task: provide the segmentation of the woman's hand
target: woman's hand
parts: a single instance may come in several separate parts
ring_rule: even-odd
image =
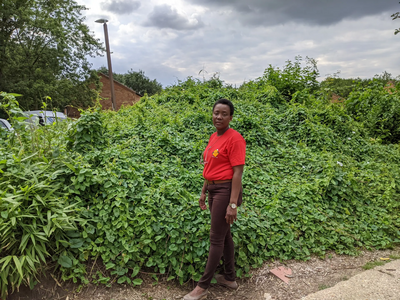
[[[205,205],[206,195],[205,193],[202,193],[199,200],[199,205],[202,210],[206,210],[207,208],[206,203]]]
[[[235,209],[232,208],[228,205],[226,212],[226,214],[225,218],[227,223],[229,224],[233,224],[237,219],[237,208]]]

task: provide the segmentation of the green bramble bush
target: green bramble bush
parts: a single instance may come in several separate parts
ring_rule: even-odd
[[[94,111],[85,113],[78,121],[58,124],[26,134],[26,146],[22,152],[8,139],[0,141],[0,171],[21,178],[17,183],[9,175],[0,178],[1,190],[13,183],[14,188],[0,194],[1,211],[11,211],[12,207],[5,199],[20,194],[33,179],[25,176],[17,164],[27,164],[40,175],[47,188],[39,193],[48,195],[47,189],[57,189],[47,197],[52,201],[62,193],[61,207],[50,209],[55,210],[73,206],[65,216],[71,228],[59,230],[63,243],[50,238],[43,242],[50,256],[60,265],[63,279],[112,283],[111,278],[97,278],[86,266],[86,262],[96,260],[103,263],[117,283],[142,284],[141,271],[156,273],[155,279],[177,279],[181,284],[191,279],[198,280],[203,273],[208,255],[210,221],[209,212],[199,210],[198,199],[203,180],[200,156],[214,128],[211,119],[212,104],[222,96],[232,100],[235,106],[235,114],[231,126],[243,135],[247,143],[247,159],[243,178],[244,203],[239,210],[239,219],[232,227],[236,258],[237,276],[246,276],[251,267],[260,267],[268,259],[308,259],[313,254],[323,256],[329,249],[341,254],[356,254],[360,248],[373,249],[389,248],[400,242],[400,192],[400,150],[398,144],[382,143],[370,130],[367,119],[361,121],[351,109],[339,104],[328,103],[322,93],[307,93],[307,87],[296,81],[301,90],[292,89],[290,102],[282,97],[282,92],[263,77],[236,88],[225,86],[219,78],[213,77],[210,81],[202,82],[189,78],[152,97],[145,96],[134,106],[122,108],[117,112]],[[21,260],[23,254],[0,247],[0,260],[13,255]],[[1,214],[0,225],[9,229],[10,215]],[[38,150],[32,144],[36,139],[48,146]],[[0,266],[3,278],[11,282],[13,278]],[[51,218],[41,217],[43,227],[49,226]],[[20,230],[20,239],[25,229],[20,223],[13,231]],[[34,195],[27,198],[24,209],[28,209]],[[2,286],[3,296],[7,286]],[[40,162],[38,170],[34,162]],[[43,209],[45,217],[49,209]]]
[[[353,116],[358,121],[367,129],[372,137],[379,139],[386,143],[398,143],[400,140],[400,127],[399,123],[400,117],[400,96],[398,93],[396,88],[385,87],[385,84],[378,80],[374,80],[364,87],[363,86],[359,86],[351,92],[346,101],[346,106],[347,112]]]

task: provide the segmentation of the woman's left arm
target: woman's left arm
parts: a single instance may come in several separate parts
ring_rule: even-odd
[[[240,192],[242,188],[242,176],[244,168],[244,165],[233,166],[232,188],[231,190],[230,203],[233,203],[237,205],[238,200]],[[234,209],[229,206],[227,208],[226,215],[225,219],[228,224],[233,224],[233,222],[237,220],[237,208]]]

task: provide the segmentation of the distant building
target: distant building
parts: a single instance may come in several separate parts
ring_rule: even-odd
[[[114,81],[114,89],[116,106],[116,110],[120,109],[122,105],[126,106],[131,105],[139,101],[142,96],[138,93],[126,86],[115,80]],[[100,93],[100,102],[103,110],[112,110],[111,91],[110,84],[110,80],[108,76],[102,73],[98,73],[100,80],[102,84],[102,89]],[[64,112],[66,116],[74,118],[79,118],[80,114],[77,108],[70,106],[66,106]]]
[[[119,110],[122,105],[128,106],[133,104],[139,101],[142,96],[138,93],[117,81],[114,79],[114,90],[115,94],[116,110]],[[102,73],[99,73],[100,81],[102,84],[102,90],[100,96],[103,100],[100,101],[103,110],[112,110],[111,91],[110,84],[110,80],[108,76]]]

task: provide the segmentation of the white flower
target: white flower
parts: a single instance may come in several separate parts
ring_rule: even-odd
[[[350,136],[349,138],[348,136],[348,140],[351,140]]]
[[[354,130],[352,133],[355,134]]]
[[[338,161],[337,160],[337,164],[342,167],[343,165],[343,163],[342,163]]]
[[[304,169],[307,167],[303,166],[301,167]]]

